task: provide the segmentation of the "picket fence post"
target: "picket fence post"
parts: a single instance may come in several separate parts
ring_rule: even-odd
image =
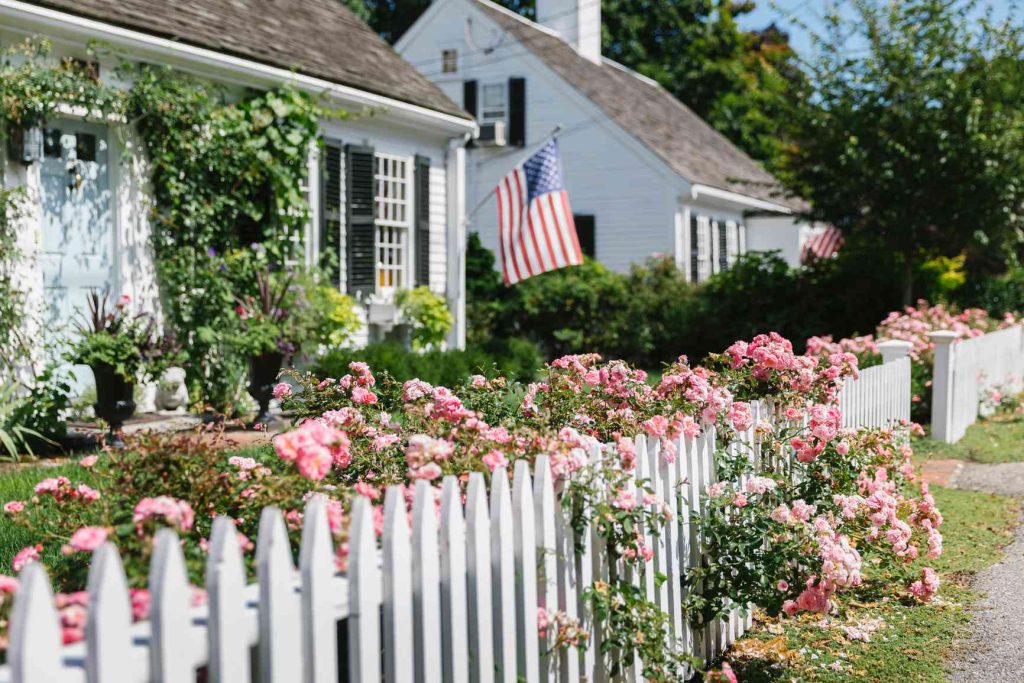
[[[150,567],[149,587],[151,600],[150,621],[150,674],[154,683],[186,683],[195,679],[194,662],[188,655],[192,654],[193,641],[189,616],[190,593],[183,554],[177,534],[172,529],[164,528],[156,533]]]
[[[442,488],[440,545],[441,549],[440,567],[441,577],[441,611],[443,647],[443,668],[444,680],[451,683],[468,683],[470,675],[469,659],[471,655],[469,646],[467,596],[467,539],[458,478],[450,474],[443,481]]]
[[[931,438],[950,444],[956,440],[953,433],[954,399],[954,382],[955,348],[954,343],[958,337],[958,333],[948,330],[929,332],[929,337],[934,345],[934,359],[931,416]]]
[[[348,583],[348,657],[349,663],[348,672],[351,683],[379,683],[381,679],[380,607],[382,602],[382,579],[379,569],[373,507],[369,499],[358,495],[353,502],[349,532],[349,553],[347,573]]]

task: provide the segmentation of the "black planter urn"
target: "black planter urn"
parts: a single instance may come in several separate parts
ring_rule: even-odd
[[[249,379],[248,392],[259,405],[259,413],[252,424],[267,424],[270,419],[269,406],[270,402],[273,397],[272,393],[284,360],[283,354],[278,352],[249,356]]]
[[[134,400],[134,382],[125,379],[118,374],[113,366],[104,363],[91,366],[95,380],[97,398],[94,408],[96,415],[109,424],[109,432],[107,436],[108,445],[115,447],[123,447],[124,443],[121,438],[121,433],[124,422],[134,414],[136,407]]]

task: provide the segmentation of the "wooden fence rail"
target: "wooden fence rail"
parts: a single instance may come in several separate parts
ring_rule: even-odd
[[[207,604],[193,608],[179,537],[167,528],[157,533],[149,572],[150,620],[134,624],[126,577],[116,548],[108,542],[95,552],[88,580],[89,606],[85,641],[64,647],[48,575],[40,564],[30,564],[23,570],[9,630],[8,664],[0,669],[0,683],[181,683],[205,680],[215,683],[333,683],[337,681],[376,683],[608,681],[609,663],[584,594],[589,587],[623,568],[613,567],[603,539],[593,528],[573,529],[570,514],[559,502],[546,455],[531,465],[519,460],[510,478],[502,468],[493,473],[489,491],[482,473],[470,474],[465,495],[456,477],[445,478],[439,491],[422,480],[416,484],[411,511],[401,486],[386,490],[379,540],[369,499],[358,497],[352,506],[345,571],[339,572],[323,499],[313,497],[306,505],[296,568],[284,518],[277,509],[267,508],[261,516],[256,549],[256,582],[249,585],[234,523],[225,516],[215,519],[205,574]],[[668,615],[669,636],[703,658],[718,656],[750,626],[750,610],[737,605],[727,617],[695,629],[683,613],[684,576],[702,561],[704,547],[694,521],[705,509],[704,489],[715,481],[716,436],[712,428],[697,438],[679,440],[674,461],[661,457],[662,442],[637,438],[637,485],[651,486],[667,503],[675,520],[659,533],[641,530],[655,557],[633,580]],[[590,635],[585,649],[548,650],[550,641],[538,632],[538,607],[579,619]],[[874,374],[910,372],[903,363],[868,374],[854,388],[886,403],[884,410],[856,413],[867,425],[901,416],[910,409],[871,388]],[[728,446],[759,462],[759,441],[753,427]],[[639,662],[623,662],[625,680],[641,680]],[[769,409],[754,405],[754,425],[771,417]],[[600,467],[601,448],[588,455]]]

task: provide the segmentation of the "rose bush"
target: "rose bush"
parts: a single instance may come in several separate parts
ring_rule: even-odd
[[[411,503],[415,483],[425,479],[439,495],[441,479],[451,474],[464,483],[472,471],[491,479],[517,461],[547,455],[556,489],[578,532],[591,524],[610,558],[611,576],[586,592],[605,646],[617,649],[616,662],[641,658],[647,678],[672,680],[690,656],[681,645],[666,639],[667,616],[626,578],[653,558],[652,541],[672,519],[673,503],[636,476],[639,436],[660,440],[659,456],[673,463],[690,440],[713,434],[717,444],[715,481],[702,495],[701,513],[692,519],[708,553],[687,574],[686,614],[700,625],[737,605],[758,604],[773,613],[842,609],[843,596],[899,581],[906,600],[925,600],[933,595],[938,578],[918,560],[941,552],[940,516],[926,488],[917,483],[909,466],[909,448],[892,432],[841,431],[836,399],[844,380],[857,372],[857,357],[849,350],[798,356],[788,340],[771,333],[734,345],[694,367],[682,356],[654,384],[644,371],[591,354],[563,356],[549,364],[538,381],[526,385],[478,374],[451,388],[414,380],[398,382],[356,361],[337,379],[291,372],[273,392],[294,418],[294,428],[276,436],[270,449],[243,454],[227,452],[200,435],[141,437],[125,452],[108,452],[89,464],[87,482],[55,477],[41,482],[32,498],[4,508],[8,519],[31,530],[40,541],[19,553],[13,571],[30,562],[45,562],[60,590],[66,640],[80,638],[89,551],[109,538],[121,549],[140,618],[146,614],[145,573],[156,529],[170,526],[182,537],[190,578],[199,586],[213,517],[226,514],[236,521],[249,562],[262,506],[281,508],[297,543],[304,502],[312,495],[326,496],[341,569],[347,558],[346,517],[354,495],[372,500],[380,532],[384,488],[400,485]],[[572,647],[586,641],[581,626],[560,613],[543,613],[539,627],[552,647]],[[9,607],[16,580],[4,578],[0,619]]]

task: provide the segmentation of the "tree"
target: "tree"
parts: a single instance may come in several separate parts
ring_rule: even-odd
[[[736,17],[754,10],[754,1],[734,2],[730,0],[602,0],[604,54],[644,75],[654,79],[754,158],[764,162],[772,171],[776,168],[786,143],[777,122],[785,100],[798,95],[804,80],[786,33],[773,24],[761,31],[744,31],[736,24]]]
[[[974,21],[978,3],[944,0],[851,0],[853,13],[846,17],[833,12],[822,35],[814,35],[815,57],[808,65],[811,97],[793,101],[788,117],[795,145],[789,149],[785,163],[787,179],[814,204],[818,217],[838,225],[853,241],[876,240],[901,259],[903,302],[912,303],[915,293],[915,275],[923,263],[937,256],[967,255],[968,270],[976,274],[998,271],[1014,260],[1021,241],[1024,164],[1024,52],[1021,29],[1008,20],[996,24],[987,17]]]

